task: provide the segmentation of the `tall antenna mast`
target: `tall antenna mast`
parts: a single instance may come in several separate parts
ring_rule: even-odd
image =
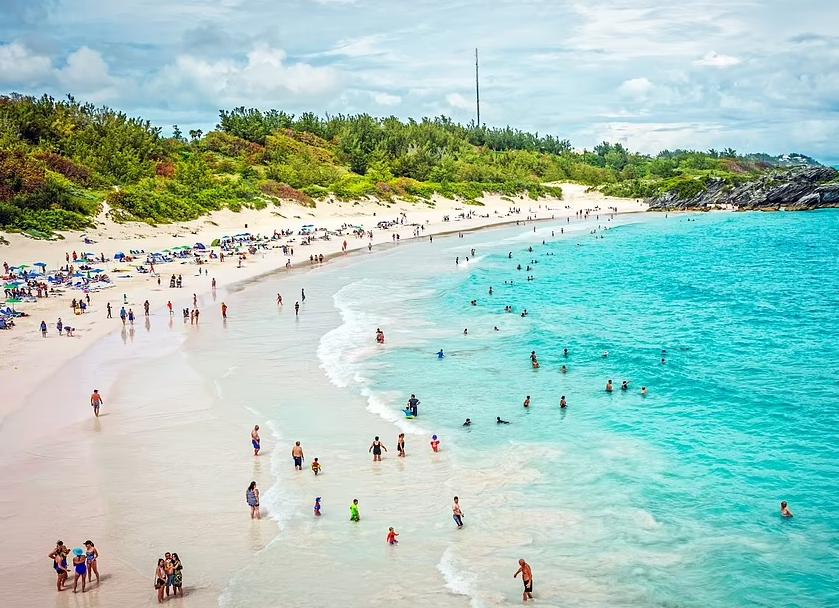
[[[478,50],[476,47],[475,52],[475,67],[476,89],[476,101],[477,121],[476,125],[479,129],[481,125],[480,112],[480,106],[479,83],[479,71],[478,54]]]

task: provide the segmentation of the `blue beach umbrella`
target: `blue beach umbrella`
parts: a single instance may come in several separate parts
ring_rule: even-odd
[[[47,264],[43,262],[37,262],[32,265],[37,266],[44,268],[48,265]]]

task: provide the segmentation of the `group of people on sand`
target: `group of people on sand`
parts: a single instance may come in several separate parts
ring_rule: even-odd
[[[98,560],[99,554],[92,540],[86,540],[83,544],[84,548],[78,547],[71,550],[64,544],[62,540],[58,540],[54,549],[49,553],[49,558],[53,560],[53,567],[57,576],[57,591],[63,591],[71,573],[73,574],[73,592],[78,593],[79,582],[81,585],[81,592],[86,592],[86,584],[91,582],[95,574],[97,586],[100,581],[100,575],[98,571]],[[72,554],[69,563],[67,558]]]
[[[154,577],[154,587],[157,592],[157,597],[158,603],[162,603],[165,598],[183,596],[183,578],[182,574],[183,568],[181,561],[177,553],[173,552],[166,552],[164,557],[158,559]]]

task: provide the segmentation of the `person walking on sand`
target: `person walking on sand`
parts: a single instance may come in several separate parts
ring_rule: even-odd
[[[251,433],[252,444],[254,451],[254,456],[259,456],[260,446],[259,426],[255,424],[255,426]]]
[[[292,449],[291,454],[292,455],[295,469],[302,471],[302,466],[304,458],[303,450],[300,444],[300,441],[296,441],[295,445]]]
[[[106,318],[110,319],[111,317],[112,319],[112,308],[110,303],[108,302],[106,305],[107,314]]]
[[[522,580],[524,585],[523,598],[523,603],[533,599],[532,593],[533,583],[531,566],[523,559],[518,559],[519,567],[513,578],[517,578],[520,572],[522,575]]]
[[[252,481],[249,485],[246,491],[246,501],[251,510],[251,519],[261,519],[261,516],[259,506],[259,491],[256,487],[256,482]]]
[[[372,452],[373,456],[373,462],[381,461],[382,450],[387,451],[386,447],[382,443],[379,439],[379,436],[375,436],[373,441],[368,451],[368,453]]]
[[[91,395],[90,400],[90,404],[94,409],[94,413],[97,418],[99,415],[100,406],[103,405],[103,401],[98,389],[94,389],[93,393]]]
[[[459,502],[458,496],[455,496],[453,500],[452,513],[453,511],[453,519],[456,524],[458,529],[463,528],[463,520],[462,522],[463,514]]]

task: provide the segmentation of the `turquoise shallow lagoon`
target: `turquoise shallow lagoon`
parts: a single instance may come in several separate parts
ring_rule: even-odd
[[[451,449],[458,478],[473,494],[466,524],[481,527],[481,543],[452,543],[438,565],[451,591],[470,596],[474,605],[495,604],[509,583],[489,576],[484,565],[525,553],[533,564],[543,601],[565,605],[682,606],[839,606],[839,330],[839,212],[810,213],[681,215],[615,225],[603,218],[593,222],[611,229],[559,234],[562,225],[477,234],[433,244],[433,261],[418,266],[415,253],[395,251],[362,269],[365,277],[343,276],[344,286],[334,298],[345,324],[324,338],[323,367],[332,379],[366,395],[370,409],[394,420],[410,391],[421,399],[419,420],[399,422],[423,433],[437,432]],[[376,325],[388,335],[387,348],[340,353],[338,347],[355,334],[371,338]],[[779,502],[787,499],[796,516],[789,521],[779,517]],[[528,359],[536,349],[542,367],[534,371]],[[604,392],[607,379],[615,382],[615,393]],[[568,409],[559,410],[560,395],[566,395]],[[521,406],[526,394],[533,400],[528,411]],[[622,379],[630,382],[629,391],[618,390]],[[496,415],[512,422],[496,426]]]

